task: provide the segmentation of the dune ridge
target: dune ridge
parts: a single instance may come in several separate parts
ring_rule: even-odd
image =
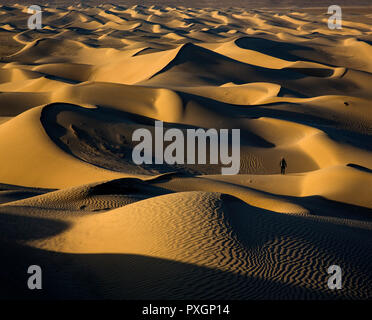
[[[344,8],[343,30],[328,29],[326,11],[321,8],[300,10],[231,8],[225,9],[106,4],[100,5],[43,6],[43,30],[27,30],[27,5],[0,5],[0,243],[3,274],[11,274],[0,291],[0,298],[32,298],[32,294],[22,289],[19,261],[36,259],[50,267],[44,298],[187,299],[372,299],[372,112],[372,15],[360,8]],[[141,127],[154,133],[154,120],[163,121],[165,129],[176,128],[184,133],[191,128],[240,129],[240,173],[232,176],[220,175],[223,164],[136,165],[131,158],[133,147],[132,133]],[[332,291],[327,286],[327,268],[333,264],[341,265],[343,272],[343,290]],[[285,175],[280,174],[280,161],[284,156],[288,165]]]

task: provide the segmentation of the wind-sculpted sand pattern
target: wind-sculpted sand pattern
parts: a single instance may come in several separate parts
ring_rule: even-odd
[[[0,6],[0,224],[1,298],[150,299],[372,299],[372,281],[372,12],[370,8],[344,8],[343,29],[329,30],[326,9],[289,10],[207,9],[107,5],[56,8],[43,6],[43,30],[27,29],[27,6]],[[134,129],[146,128],[154,132],[154,120],[162,120],[165,128],[176,128],[184,132],[191,128],[240,129],[240,172],[236,175],[221,175],[221,164],[136,165],[132,159]],[[28,265],[42,265],[46,279],[41,293],[25,289],[24,278]],[[342,290],[330,290],[327,285],[330,265],[339,265],[343,270]],[[281,176],[279,162],[284,156],[288,164],[287,173]]]

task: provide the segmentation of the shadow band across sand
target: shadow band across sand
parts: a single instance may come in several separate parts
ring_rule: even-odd
[[[371,213],[372,167],[371,141],[372,17],[366,8],[344,8],[342,30],[328,29],[326,8],[296,10],[231,8],[225,9],[110,4],[71,6],[43,5],[43,30],[26,30],[27,5],[0,5],[0,299],[333,299],[372,299]],[[241,129],[240,173],[229,176],[221,175],[221,165],[136,165],[130,160],[133,148],[132,133],[139,128],[154,130],[154,120],[161,120],[166,128]],[[35,292],[26,288],[28,265],[42,266],[44,290]],[[329,265],[339,265],[343,273],[343,290],[331,291],[327,285]],[[285,174],[281,174],[279,162],[283,157],[288,165]]]

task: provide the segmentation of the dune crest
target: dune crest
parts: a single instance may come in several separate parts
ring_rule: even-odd
[[[33,298],[23,285],[25,272],[16,262],[47,265],[45,295],[52,298],[79,299],[372,299],[372,90],[372,14],[367,14],[370,8],[344,8],[342,29],[329,29],[325,7],[299,10],[231,8],[227,9],[105,4],[94,6],[85,4],[65,6],[43,5],[43,29],[27,29],[27,5],[0,5],[0,258],[0,275],[7,275],[0,290],[0,297]],[[132,156],[138,141],[133,140],[133,133],[140,128],[149,135],[154,150],[155,120],[161,121],[164,131],[172,130],[181,136],[198,129],[239,130],[239,174],[222,176],[222,169],[228,167],[219,150],[212,164],[210,142],[206,143],[207,158],[204,164],[178,160],[178,164],[158,163],[158,155],[138,166]],[[332,291],[327,287],[328,267],[336,264],[343,269],[343,289]],[[168,139],[161,148],[165,149],[175,141]],[[191,150],[199,156],[199,148],[190,146]]]

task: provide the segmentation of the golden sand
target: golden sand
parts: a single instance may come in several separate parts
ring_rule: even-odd
[[[232,9],[227,10],[103,5],[95,7],[43,8],[43,30],[27,30],[27,6],[15,5],[11,7],[0,6],[0,249],[2,281],[1,298],[32,297],[19,278],[24,277],[23,265],[40,264],[46,271],[45,297],[54,298],[197,299],[201,298],[264,299],[305,299],[372,298],[372,89],[372,13],[365,9],[344,10],[342,30],[329,30],[326,10],[280,11]],[[131,158],[133,131],[139,128],[153,129],[154,120],[161,120],[167,128],[239,128],[241,132],[241,166],[239,175],[221,175],[221,165],[135,165]],[[327,286],[327,268],[334,263],[343,269],[343,290],[332,291]],[[281,176],[279,162],[284,156],[288,164],[287,173]]]

